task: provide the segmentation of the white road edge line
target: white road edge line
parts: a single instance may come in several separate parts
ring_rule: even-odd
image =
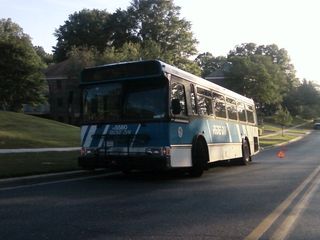
[[[53,173],[47,173],[34,175],[26,176],[17,177],[7,178],[0,179],[0,183],[4,183],[17,181],[24,180],[36,179],[49,177],[60,176],[64,176],[80,173],[84,173],[88,171],[84,170],[75,170],[73,171],[69,171]]]
[[[306,187],[319,172],[320,170],[320,166],[318,166],[308,177],[308,178],[303,181],[298,187],[295,191],[290,194],[287,199],[286,199],[270,214],[244,239],[246,240],[256,240],[260,238],[271,226],[283,213],[290,205],[293,201]]]
[[[106,177],[110,176],[117,175],[120,173],[118,172],[113,172],[111,173],[101,174],[93,176],[81,177],[68,179],[52,181],[47,182],[37,183],[25,185],[16,186],[12,187],[8,187],[0,188],[0,192],[4,191],[13,190],[19,189],[36,187],[38,186],[42,186],[54,184],[71,182],[97,178]]]

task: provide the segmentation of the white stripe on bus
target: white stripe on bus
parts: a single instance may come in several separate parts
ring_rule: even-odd
[[[84,146],[84,143],[85,139],[84,139],[86,131],[87,131],[88,127],[89,126],[82,126],[81,129],[81,133],[80,131],[81,137],[81,146]]]
[[[226,125],[229,137],[229,140],[232,144],[232,141],[233,143],[232,138],[229,125],[227,122]]]
[[[208,119],[206,122],[207,122],[208,132],[209,130],[210,141],[213,142],[211,131]]]
[[[137,134],[138,134],[139,130],[140,130],[141,124],[139,124],[137,128],[134,136],[130,145],[131,149],[132,148]]]
[[[98,146],[98,148],[102,147],[103,141],[105,138],[104,134],[105,135],[106,135],[110,125],[106,125],[105,129],[104,129],[100,140]]]
[[[240,132],[240,127],[238,123],[236,126],[238,135],[239,139],[238,137],[239,142],[243,142],[242,141],[243,132]]]
[[[98,125],[92,125],[87,137],[85,140],[84,145],[84,147],[90,147],[92,140],[92,135],[96,132],[97,126]]]

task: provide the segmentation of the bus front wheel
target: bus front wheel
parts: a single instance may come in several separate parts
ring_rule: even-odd
[[[201,139],[198,139],[192,149],[192,166],[190,170],[189,171],[190,176],[193,177],[198,177],[202,176],[203,173],[207,166],[208,160],[208,153],[205,141]]]

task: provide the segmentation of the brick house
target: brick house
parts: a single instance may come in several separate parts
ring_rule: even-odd
[[[49,97],[48,101],[50,105],[50,114],[52,119],[62,122],[75,125],[79,125],[80,121],[80,97],[79,78],[70,75],[69,59],[64,61],[56,64],[50,65],[47,69],[45,73],[46,79],[48,83],[49,89]]]

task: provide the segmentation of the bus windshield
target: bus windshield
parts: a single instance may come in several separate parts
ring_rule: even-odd
[[[167,83],[162,79],[142,79],[144,80],[126,81],[121,81],[109,83],[99,84],[92,86],[85,86],[83,93],[83,118],[84,122],[121,122],[130,121],[155,120],[164,119],[167,115],[167,110],[168,106],[167,99]]]

